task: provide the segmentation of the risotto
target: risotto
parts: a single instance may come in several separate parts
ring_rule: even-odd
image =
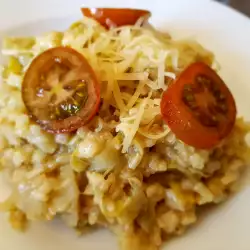
[[[213,54],[194,41],[175,41],[167,34],[160,33],[136,17],[137,23],[119,23],[118,27],[104,26],[101,19],[94,18],[84,10],[87,17],[73,24],[65,32],[51,32],[38,37],[8,38],[4,39],[2,52],[9,60],[2,68],[2,82],[0,86],[0,171],[11,191],[10,196],[0,204],[0,210],[9,213],[9,220],[14,229],[25,230],[28,221],[52,220],[59,215],[68,226],[80,232],[93,226],[107,227],[119,237],[121,249],[148,250],[158,249],[164,241],[173,236],[182,234],[191,225],[197,222],[197,208],[201,209],[208,204],[217,204],[226,200],[239,180],[249,158],[249,149],[247,141],[250,126],[241,118],[235,118],[236,111],[233,98],[230,92],[216,73],[219,69]],[[187,105],[185,112],[193,115],[182,132],[180,126],[185,119],[183,108],[177,112],[181,118],[181,122],[172,122],[176,106],[166,109],[175,102],[176,94],[184,76],[189,79],[194,66],[203,72],[199,88],[184,86],[182,105]],[[199,102],[199,94],[205,90],[215,95],[215,101],[221,105],[208,111],[214,116],[209,117],[207,112],[197,106],[206,96]],[[212,75],[212,79],[220,84],[218,88],[205,78],[207,74]],[[222,132],[218,135],[214,132],[217,125]],[[198,125],[192,131],[193,119]],[[80,61],[81,69],[75,67]]]

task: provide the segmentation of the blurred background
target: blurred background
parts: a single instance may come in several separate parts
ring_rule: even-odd
[[[228,5],[249,16],[250,18],[250,0],[217,0],[217,1]]]

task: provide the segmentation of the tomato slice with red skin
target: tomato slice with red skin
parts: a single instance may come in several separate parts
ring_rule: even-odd
[[[100,104],[100,86],[93,70],[83,55],[71,48],[67,47],[56,47],[43,52],[34,59],[28,69],[24,77],[22,85],[22,98],[29,113],[32,119],[40,125],[45,131],[52,133],[67,133],[72,132],[89,122],[97,112]]]
[[[151,15],[150,11],[138,9],[120,8],[81,8],[81,10],[84,16],[95,19],[97,21],[103,26],[108,29],[116,27],[118,27],[126,25],[134,25],[139,18],[144,17],[145,17],[145,19],[149,18]]]
[[[191,146],[201,149],[210,149],[219,144],[223,139],[229,135],[232,130],[235,123],[236,115],[236,108],[235,101],[230,91],[218,74],[207,65],[201,62],[196,62],[191,65],[185,70],[180,75],[169,87],[163,94],[161,102],[161,112],[164,120],[178,139]]]

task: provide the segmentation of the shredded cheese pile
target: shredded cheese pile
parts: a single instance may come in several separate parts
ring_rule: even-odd
[[[147,138],[158,140],[166,136],[169,130],[169,128],[161,122],[160,103],[162,93],[186,66],[195,61],[200,60],[212,65],[214,59],[212,54],[193,41],[184,41],[180,42],[172,40],[168,34],[161,33],[149,27],[129,26],[124,26],[107,31],[100,25],[92,19],[85,18],[80,21],[75,23],[65,33],[53,32],[41,37],[36,37],[33,46],[31,37],[29,41],[25,40],[19,40],[20,47],[13,49],[13,40],[7,40],[2,54],[18,56],[26,55],[26,62],[45,50],[52,47],[59,46],[69,46],[77,50],[86,57],[96,73],[101,85],[101,94],[103,99],[102,112],[111,116],[115,115],[119,121],[115,123],[116,133],[123,133],[122,152],[127,152],[134,138],[137,133]],[[107,111],[111,108],[116,110],[111,114]],[[8,50],[8,42],[11,46]]]

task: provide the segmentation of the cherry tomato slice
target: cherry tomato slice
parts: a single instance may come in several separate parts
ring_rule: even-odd
[[[110,28],[122,26],[127,25],[134,25],[139,18],[145,16],[145,19],[149,18],[152,14],[150,12],[146,10],[122,8],[121,9],[117,8],[81,8],[81,10],[84,16],[92,18],[99,22],[102,25],[108,29]]]
[[[71,132],[84,125],[91,120],[98,110],[100,102],[100,89],[98,81],[93,70],[86,60],[83,55],[73,49],[66,47],[57,47],[48,50],[39,55],[33,60],[24,77],[22,85],[22,98],[31,117],[35,121],[45,130],[51,133],[64,133]]]
[[[163,118],[175,135],[185,143],[196,148],[205,149],[209,149],[215,146],[230,133],[234,125],[236,117],[236,107],[234,99],[230,91],[218,74],[208,66],[200,61],[191,65],[181,73],[177,80],[171,84],[167,90],[163,94],[161,102],[161,111]]]

